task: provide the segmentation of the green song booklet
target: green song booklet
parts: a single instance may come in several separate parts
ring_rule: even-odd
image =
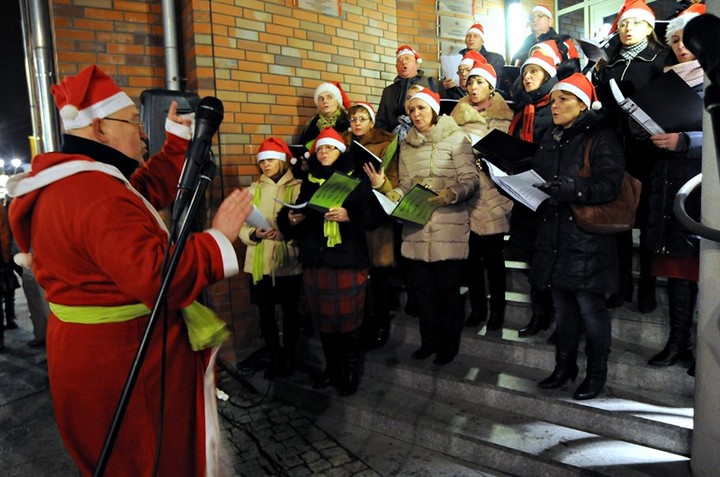
[[[426,187],[418,183],[397,203],[390,200],[385,195],[374,190],[376,197],[387,214],[395,218],[414,223],[423,226],[427,223],[434,211],[439,206],[428,203],[428,199],[437,196],[437,193]]]
[[[274,199],[282,205],[294,209],[300,209],[309,206],[324,213],[331,208],[341,206],[347,198],[360,183],[360,180],[344,173],[336,171],[318,188],[309,201],[299,204],[289,204],[278,199]]]

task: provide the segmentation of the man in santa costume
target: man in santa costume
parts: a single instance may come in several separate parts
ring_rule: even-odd
[[[61,151],[35,156],[31,173],[14,176],[7,189],[14,198],[10,210],[11,225],[21,251],[32,251],[33,269],[51,307],[47,336],[47,354],[51,394],[60,435],[83,476],[93,474],[114,413],[160,287],[162,262],[168,243],[168,232],[156,211],[171,205],[191,134],[190,119],[179,116],[174,102],[165,121],[166,141],[161,151],[144,163],[146,135],[134,102],[101,69],[92,65],[51,88],[65,128]],[[106,468],[105,476],[147,475],[152,473],[156,451],[160,456],[157,475],[190,476],[214,475],[216,469],[217,426],[212,365],[218,344],[227,334],[222,323],[207,309],[199,311],[195,299],[207,285],[238,273],[239,266],[232,244],[249,212],[251,196],[245,191],[236,190],[221,204],[209,230],[189,236],[166,300],[168,309],[164,421],[159,447],[162,325],[156,327]]]

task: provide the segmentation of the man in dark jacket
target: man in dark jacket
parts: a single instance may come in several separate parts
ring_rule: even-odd
[[[553,19],[552,12],[546,7],[539,5],[531,9],[528,19],[528,25],[532,33],[527,36],[519,50],[513,56],[510,65],[521,66],[528,57],[530,49],[536,44],[548,40],[555,40],[559,43],[563,43],[569,37],[566,35],[559,35],[553,28]]]
[[[433,79],[429,77],[425,77],[423,71],[417,68],[422,61],[419,54],[412,48],[406,45],[401,45],[396,52],[396,68],[398,75],[392,84],[384,88],[378,109],[375,127],[390,132],[398,125],[398,117],[405,114],[404,106],[407,90],[412,86],[418,84],[435,91],[435,85]]]

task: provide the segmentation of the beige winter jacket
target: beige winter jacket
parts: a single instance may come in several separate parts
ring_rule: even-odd
[[[470,225],[473,232],[479,235],[489,235],[508,232],[510,228],[509,217],[514,202],[500,193],[490,178],[484,171],[479,170],[480,186],[477,192],[466,202],[470,215]],[[488,134],[493,128],[504,132],[508,131],[513,114],[505,101],[500,95],[496,94],[489,108],[482,112],[475,109],[470,102],[469,97],[462,98],[452,112],[452,116],[465,133],[472,134],[481,138]]]
[[[400,183],[396,191],[403,195],[408,192],[417,182],[438,192],[449,187],[456,196],[454,204],[438,207],[433,213],[429,221],[423,226],[407,222],[403,224],[401,253],[406,258],[428,262],[464,259],[468,256],[469,218],[465,203],[477,190],[479,183],[478,171],[475,165],[471,146],[466,136],[450,116],[441,116],[438,122],[426,136],[418,132],[416,128],[411,128],[405,141],[401,144],[399,169]]]
[[[278,211],[283,207],[275,199],[279,199],[285,201],[289,193],[290,203],[294,203],[300,191],[301,180],[295,178],[289,169],[276,183],[265,175],[261,175],[260,179],[249,186],[249,191],[255,196],[260,190],[260,199],[257,207],[273,228],[277,228],[276,218]],[[281,242],[273,240],[264,240],[263,251],[264,275],[277,276],[290,276],[302,273],[302,268],[298,260],[298,254],[299,250],[294,241],[286,241],[287,254],[283,264],[278,263],[281,256],[280,251]],[[246,223],[242,226],[239,237],[247,247],[245,258],[244,271],[252,274],[256,249],[260,242],[256,242],[251,239],[251,235],[256,229]],[[289,188],[293,189],[287,193]]]

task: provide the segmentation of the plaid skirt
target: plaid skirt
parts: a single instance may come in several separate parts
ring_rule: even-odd
[[[321,333],[341,333],[353,331],[361,326],[363,319],[368,270],[364,269],[346,269],[310,268],[305,270],[303,276],[306,301],[312,315],[315,328]]]

